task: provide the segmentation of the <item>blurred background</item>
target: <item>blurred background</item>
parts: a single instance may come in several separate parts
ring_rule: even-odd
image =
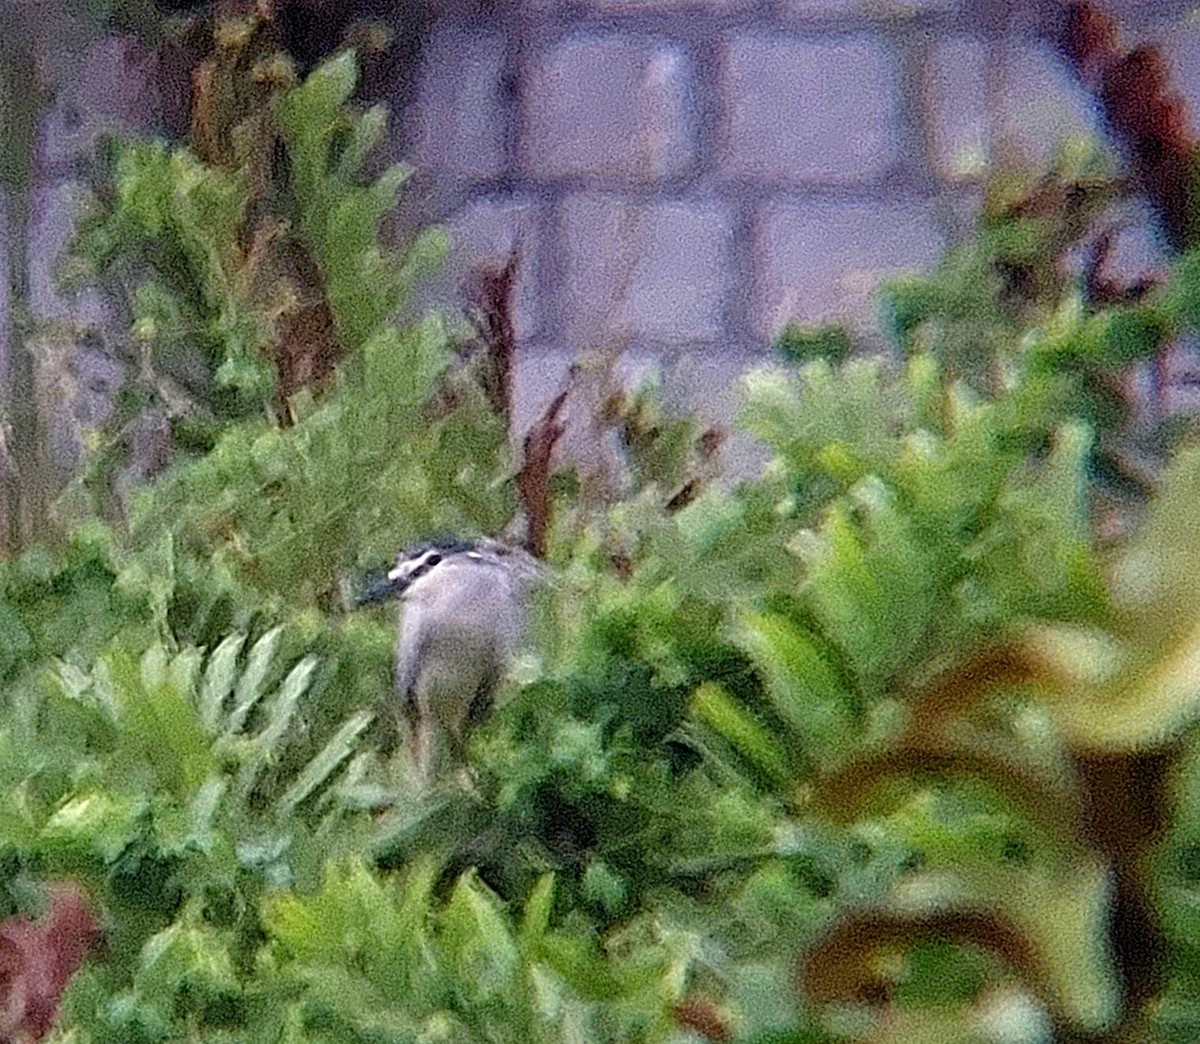
[[[640,1041],[775,1044],[1200,1040],[1200,413],[1193,341],[1200,317],[1199,21],[1188,3],[787,0],[349,3],[314,0],[0,0],[0,830],[0,1041]],[[436,534],[518,539],[555,577],[531,607],[531,642],[442,792],[421,794],[380,722],[395,707],[395,614],[351,606],[362,576]],[[99,932],[107,946],[62,990]]]
[[[989,163],[1040,170],[1066,141],[1101,130],[1099,113],[1058,51],[1059,5],[981,0],[594,0],[588,2],[301,0],[279,6],[288,52],[311,65],[356,32],[371,34],[360,95],[391,108],[387,153],[415,164],[415,175],[392,224],[398,242],[431,222],[445,222],[452,240],[450,263],[419,291],[417,305],[457,304],[473,267],[519,249],[516,396],[521,430],[554,394],[571,359],[618,337],[626,348],[621,366],[635,374],[658,372],[668,401],[726,422],[736,403],[735,376],[763,357],[786,320],[847,320],[864,344],[881,344],[871,295],[883,275],[926,268],[969,230]],[[207,5],[126,0],[2,0],[5,153],[0,250],[0,386],[18,424],[34,387],[45,433],[49,481],[60,486],[77,466],[87,433],[107,417],[123,364],[105,345],[128,318],[98,291],[66,294],[55,278],[104,133],[125,131],[187,137],[195,55],[162,18]],[[1174,90],[1200,105],[1200,30],[1186,2],[1125,0],[1109,4],[1131,42],[1157,41],[1170,64]],[[1163,260],[1147,209],[1138,201],[1116,215],[1115,273],[1132,278]],[[13,360],[14,328],[26,319],[54,332],[27,365]],[[1178,351],[1165,369],[1167,397],[1186,399],[1190,362]],[[747,437],[730,448],[735,471],[755,456]]]

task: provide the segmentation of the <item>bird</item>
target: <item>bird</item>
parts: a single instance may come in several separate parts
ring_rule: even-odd
[[[368,578],[357,600],[362,606],[397,599],[400,603],[394,678],[396,725],[409,739],[411,761],[419,779],[428,784],[438,774],[447,756],[460,763],[469,728],[487,718],[510,662],[528,629],[528,596],[547,572],[543,564],[523,550],[492,539],[468,540],[444,539],[402,550],[389,570]]]

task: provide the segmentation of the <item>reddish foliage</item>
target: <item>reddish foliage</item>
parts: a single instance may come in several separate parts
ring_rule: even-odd
[[[493,410],[505,421],[506,429],[511,430],[512,408],[512,371],[516,348],[516,337],[514,317],[516,274],[520,259],[520,244],[512,250],[504,265],[484,265],[476,272],[474,282],[468,290],[473,311],[472,318],[482,356],[481,382]]]
[[[310,250],[272,211],[274,198],[284,185],[276,162],[278,139],[271,104],[278,92],[288,87],[295,76],[291,61],[281,49],[283,34],[275,16],[288,6],[283,0],[223,0],[211,17],[197,20],[190,34],[193,59],[190,128],[190,144],[205,163],[243,172],[250,197],[249,218],[238,234],[244,245],[244,273],[260,303],[277,314],[273,339],[267,350],[277,374],[277,409],[286,424],[288,399],[304,388],[319,389],[328,383],[343,355],[321,270]],[[280,289],[284,287],[295,301],[279,311]]]
[[[1130,754],[1108,754],[1092,751],[1074,751],[1073,759],[1081,784],[1090,840],[1109,860],[1113,869],[1114,896],[1109,911],[1110,939],[1128,1003],[1136,1008],[1150,1001],[1165,986],[1167,943],[1145,871],[1145,854],[1159,846],[1172,820],[1173,799],[1171,783],[1179,755],[1178,743],[1164,749],[1141,751]]]
[[[675,1007],[674,1014],[677,1024],[698,1034],[704,1039],[715,1044],[724,1044],[733,1040],[733,1032],[723,1015],[710,1001],[694,998],[682,1002]]]
[[[696,445],[700,468],[715,462],[726,437],[725,432],[715,427],[710,427],[700,434]],[[666,510],[673,513],[681,510],[693,502],[704,486],[703,475],[695,474],[685,480],[684,484],[667,500]]]
[[[81,889],[74,885],[60,884],[51,889],[49,909],[39,924],[15,917],[0,923],[0,1041],[22,1044],[40,1040],[49,1031],[57,1014],[61,996],[69,980],[99,937],[99,929]]]
[[[700,489],[699,479],[690,478],[669,498],[666,504],[666,510],[671,513],[678,512],[692,503]]]
[[[575,380],[575,371],[571,370],[566,385],[549,405],[541,417],[532,427],[524,439],[524,461],[516,480],[519,495],[526,515],[527,525],[526,549],[536,557],[544,557],[551,516],[550,478],[554,450],[565,431],[566,423],[559,418]]]
[[[1063,43],[1067,56],[1075,66],[1084,82],[1092,86],[1099,83],[1105,69],[1120,48],[1119,30],[1115,18],[1091,3],[1074,3],[1069,6],[1067,25]]]
[[[271,352],[277,375],[277,403],[281,416],[287,417],[287,404],[291,397],[304,388],[320,389],[329,383],[343,354],[325,287],[323,274],[311,254],[296,236],[289,234],[279,220],[267,218],[254,230],[252,246],[247,259],[257,295],[265,302],[282,286],[289,287],[295,301],[277,317]]]
[[[1113,130],[1127,148],[1141,186],[1160,215],[1173,248],[1183,250],[1195,239],[1195,228],[1189,213],[1188,195],[1191,161],[1197,150],[1197,139],[1190,129],[1185,101],[1178,94],[1170,93],[1169,70],[1157,47],[1145,46],[1123,50],[1115,20],[1094,3],[1078,2],[1069,4],[1062,47],[1083,82],[1095,93]]]
[[[846,1002],[884,1005],[892,1002],[893,981],[881,969],[876,956],[882,951],[902,949],[933,938],[974,946],[992,953],[1020,972],[1032,987],[1045,982],[1045,970],[1034,947],[1024,933],[999,914],[969,910],[892,911],[884,909],[849,913],[831,927],[822,939],[804,954],[796,973],[800,995],[812,1003]]]

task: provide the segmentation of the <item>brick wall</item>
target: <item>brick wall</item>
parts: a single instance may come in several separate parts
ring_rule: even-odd
[[[512,0],[488,4],[446,4],[425,46],[414,102],[396,120],[395,151],[418,165],[396,233],[431,220],[445,221],[454,239],[451,265],[421,293],[420,304],[452,303],[470,266],[521,244],[519,407],[525,421],[547,400],[574,354],[624,335],[630,373],[658,369],[670,399],[727,421],[733,408],[737,373],[767,356],[772,335],[787,318],[848,318],[869,342],[875,335],[870,294],[882,274],[927,265],[965,229],[978,196],[978,179],[988,160],[1015,153],[1043,162],[1067,135],[1098,129],[1095,111],[1044,38],[1053,3],[989,0]],[[154,125],[157,112],[143,49],[135,40],[110,39],[52,47],[58,99],[44,121],[31,237],[35,310],[89,328],[115,321],[108,302],[64,299],[52,283],[53,257],[68,232],[78,164],[101,128]],[[1175,0],[1111,0],[1129,35],[1164,41],[1194,113],[1200,113],[1200,29]],[[52,405],[77,428],[95,422],[119,373],[94,338],[58,353],[83,390]],[[1130,272],[1154,263],[1159,254],[1146,214],[1134,207],[1118,255]],[[55,457],[70,467],[73,436],[55,440]]]
[[[529,1],[491,19],[446,17],[436,26],[404,128],[405,150],[423,171],[416,182],[428,216],[447,221],[456,242],[452,267],[423,300],[451,300],[455,284],[476,260],[501,255],[519,238],[526,257],[519,315],[525,362],[518,373],[528,410],[549,396],[567,358],[625,330],[635,361],[659,368],[670,397],[727,419],[736,398],[730,381],[766,355],[773,335],[787,318],[848,319],[868,342],[878,337],[870,299],[881,275],[928,264],[967,227],[986,162],[1017,154],[1043,164],[1066,137],[1100,129],[1094,108],[1045,39],[1053,3],[981,3],[968,0],[600,0],[575,4]],[[1200,113],[1200,31],[1179,3],[1115,3],[1129,37],[1164,41],[1194,112]],[[1145,211],[1134,207],[1117,258],[1129,272],[1156,262],[1160,253]]]

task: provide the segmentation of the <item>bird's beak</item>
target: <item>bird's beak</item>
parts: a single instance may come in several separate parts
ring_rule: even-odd
[[[406,587],[405,581],[401,578],[394,576],[392,571],[381,571],[368,574],[364,579],[359,591],[355,597],[355,603],[360,606],[377,604],[398,597]]]

